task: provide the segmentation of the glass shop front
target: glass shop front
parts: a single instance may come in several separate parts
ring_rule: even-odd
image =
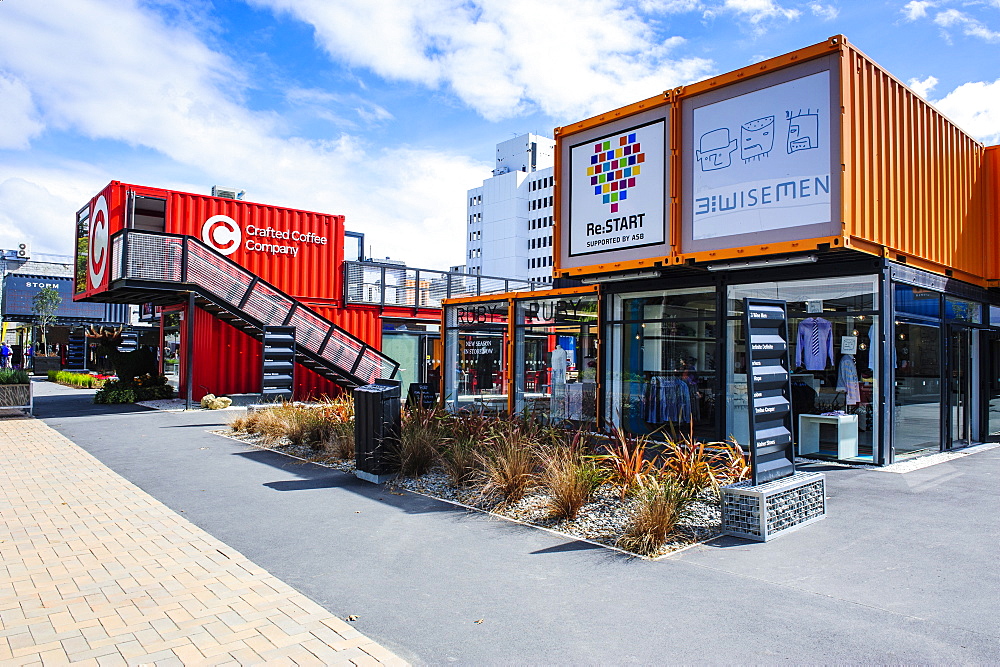
[[[742,319],[744,297],[778,299],[788,303],[793,421],[798,456],[880,465],[922,454],[1000,440],[1000,298],[984,289],[886,260],[866,259],[857,261],[696,274],[603,284],[599,295],[548,296],[544,293],[485,304],[446,306],[446,363],[452,363],[446,395],[452,408],[475,405],[483,409],[502,409],[509,396],[510,409],[608,428],[612,426],[658,438],[688,437],[704,441],[731,439],[748,445],[746,354]]]

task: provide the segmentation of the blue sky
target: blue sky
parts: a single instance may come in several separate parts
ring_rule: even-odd
[[[5,249],[27,239],[37,252],[70,253],[73,213],[111,179],[205,193],[215,184],[245,189],[250,200],[347,215],[348,228],[364,232],[375,256],[403,259],[413,266],[440,268],[463,261],[466,191],[489,176],[495,143],[527,131],[551,136],[554,127],[841,34],[984,143],[1000,144],[1000,0],[958,1],[781,2],[777,0],[639,0],[635,2],[580,0],[147,0],[0,0],[0,231]]]

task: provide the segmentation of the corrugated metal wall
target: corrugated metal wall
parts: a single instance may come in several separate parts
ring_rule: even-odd
[[[260,391],[261,354],[261,343],[202,309],[196,308],[193,346],[187,348],[193,350],[194,397],[197,401],[206,393],[221,395],[237,393],[252,393]],[[186,333],[186,323],[182,323],[182,332]]]
[[[104,322],[111,323],[126,324],[130,324],[130,306],[126,304],[109,304],[104,304]]]
[[[302,299],[323,299],[340,300],[342,296],[342,281],[340,271],[343,255],[344,216],[315,213],[253,203],[186,193],[170,192],[168,199],[166,232],[201,237],[203,224],[214,215],[228,215],[244,230],[241,247],[227,257],[294,297]],[[254,236],[250,236],[246,230],[251,227],[264,229],[270,228],[284,232],[314,233],[327,239],[327,243],[322,245],[314,243]],[[249,250],[245,246],[248,240],[263,244],[284,245],[299,248],[296,256]]]
[[[843,212],[847,235],[885,247],[894,260],[893,251],[963,272],[965,280],[985,277],[985,219],[982,168],[984,148],[912,91],[852,46],[846,44],[842,52],[843,150]]]
[[[987,278],[994,281],[1000,281],[1000,145],[987,148],[985,152],[985,166],[986,216],[987,234],[985,241],[987,256]]]
[[[1000,259],[990,256],[999,241],[983,243],[994,236],[987,220],[987,188],[984,167],[985,148],[903,84],[839,35],[827,41],[674,90],[671,100],[683,106],[687,98],[785,68],[793,68],[812,59],[838,53],[842,115],[841,119],[842,207],[843,235],[696,252],[662,257],[663,263],[711,262],[727,258],[747,258],[842,246],[889,258],[977,284],[984,284],[987,277],[1000,279]],[[671,121],[672,179],[671,237],[676,245],[680,232],[683,190],[680,169],[685,150],[679,117]],[[574,141],[573,134],[639,111],[634,105],[557,130],[557,157],[562,143]],[[594,266],[573,268],[573,273],[596,275],[647,268],[638,261],[602,265],[596,256]],[[569,174],[560,174],[556,179],[557,202],[561,202]],[[559,204],[556,209],[557,237],[561,236],[562,214]],[[995,174],[991,181],[994,191],[998,185]]]
[[[254,393],[260,391],[261,353],[261,343],[253,338],[201,309],[196,309],[194,345],[194,396],[197,401],[206,393],[221,395],[237,393]],[[336,396],[343,392],[339,387],[299,364],[296,369],[295,399],[305,400],[311,397]],[[377,314],[373,318],[371,313],[351,313],[348,318],[359,330],[348,329],[355,335],[376,347],[380,341],[379,321]],[[328,318],[340,309],[329,308],[323,315]],[[365,336],[358,334],[363,328]],[[346,324],[337,323],[346,328]]]

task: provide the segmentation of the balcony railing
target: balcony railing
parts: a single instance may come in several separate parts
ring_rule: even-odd
[[[345,262],[345,299],[347,303],[416,308],[440,308],[443,299],[477,296],[538,289],[541,285],[525,280],[467,274],[415,268],[374,262]]]

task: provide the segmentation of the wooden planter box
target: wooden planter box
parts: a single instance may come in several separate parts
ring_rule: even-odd
[[[37,375],[47,375],[48,371],[53,370],[61,370],[61,361],[59,356],[35,356],[32,360],[32,374]]]
[[[0,384],[0,409],[20,409],[25,410],[28,414],[32,414],[33,406],[32,384]]]

